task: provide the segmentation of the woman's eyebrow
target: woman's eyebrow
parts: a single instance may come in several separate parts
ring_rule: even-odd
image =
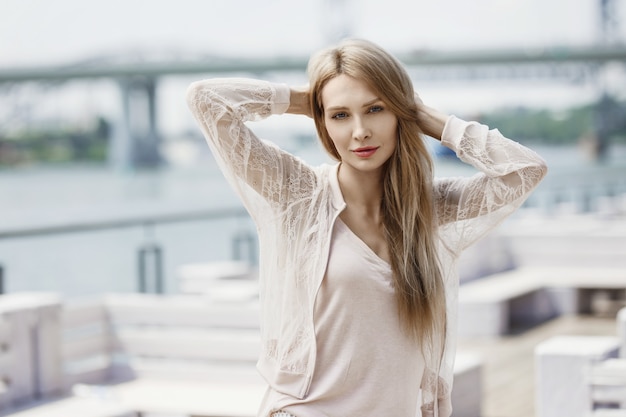
[[[327,111],[331,111],[342,110],[348,109],[348,107],[339,105],[337,106],[333,106],[326,108]],[[363,104],[362,107],[367,107],[382,100],[377,97]]]
[[[380,101],[383,101],[380,98],[376,97],[375,98],[369,101],[362,106],[363,107],[367,107]]]

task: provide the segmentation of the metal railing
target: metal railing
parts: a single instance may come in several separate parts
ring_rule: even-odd
[[[607,203],[619,211],[624,209],[624,202],[626,198],[626,166],[617,166],[612,168],[608,168],[600,174],[589,173],[583,178],[580,174],[573,172],[554,174],[549,173],[547,177],[531,195],[524,207],[540,207],[542,212],[547,215],[558,215],[566,206],[573,212],[582,214],[597,213],[607,210]]]
[[[144,239],[136,247],[136,287],[139,292],[148,292],[161,293],[165,292],[164,249],[155,236],[155,228],[162,225],[203,221],[222,221],[228,219],[251,219],[243,207],[231,207],[214,209],[181,211],[148,215],[131,215],[113,218],[66,222],[62,224],[55,224],[11,227],[0,228],[0,242],[10,240],[36,238],[132,228],[138,228],[143,231]],[[564,206],[578,213],[588,213],[602,210],[601,203],[611,199],[623,214],[626,196],[626,179],[623,175],[625,167],[618,167],[603,178],[591,176],[585,181],[577,181],[576,185],[570,184],[566,176],[556,176],[542,184],[531,196],[524,206],[538,210],[547,215],[559,215]],[[253,266],[258,263],[258,247],[255,230],[236,230],[230,237],[231,258],[235,260],[244,260]],[[0,295],[6,291],[7,271],[0,258]]]
[[[118,217],[114,219],[102,219],[82,221],[78,221],[71,223],[43,225],[0,229],[0,240],[38,238],[46,236],[53,236],[131,228],[139,228],[143,230],[145,241],[137,249],[136,261],[137,269],[137,288],[139,292],[164,293],[164,272],[163,263],[164,251],[162,247],[157,241],[153,232],[154,228],[159,225],[194,222],[210,220],[211,221],[229,219],[249,219],[249,215],[243,207],[214,209],[151,215]],[[237,260],[244,260],[253,265],[258,263],[256,237],[252,232],[238,231],[232,239],[232,259]],[[0,262],[0,294],[5,292],[6,274],[5,269]]]

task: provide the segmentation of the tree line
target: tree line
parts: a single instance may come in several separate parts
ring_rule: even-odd
[[[626,102],[606,101],[562,110],[543,109],[523,107],[503,108],[481,114],[472,118],[488,125],[497,127],[506,136],[522,142],[532,142],[553,145],[575,145],[584,140],[593,139],[598,133],[598,127],[603,125],[604,133],[610,143],[626,143]],[[102,117],[97,117],[91,128],[66,126],[62,127],[34,128],[8,134],[0,133],[0,166],[16,166],[37,163],[58,163],[79,162],[106,163],[111,131],[111,123]]]

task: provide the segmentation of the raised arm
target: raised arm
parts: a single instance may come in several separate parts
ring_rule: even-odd
[[[457,236],[459,245],[458,249],[462,249],[481,237],[519,207],[547,173],[547,167],[544,160],[532,150],[504,137],[498,130],[490,130],[487,126],[474,122],[468,122],[453,116],[449,116],[418,103],[419,115],[424,132],[441,141],[443,145],[453,150],[462,161],[476,167],[480,172],[470,178],[449,178],[435,180],[435,202],[440,224],[454,230]]]
[[[288,86],[256,80],[232,78],[228,79],[212,79],[195,82],[187,90],[187,102],[203,133],[222,171],[248,207],[255,198],[249,190],[253,190],[266,201],[272,204],[281,204],[294,197],[294,193],[303,188],[297,185],[304,180],[310,186],[313,176],[312,171],[298,159],[280,149],[274,144],[261,140],[246,126],[245,122],[263,119],[271,115],[284,113],[291,105],[291,91]]]
[[[287,113],[303,115],[310,117],[312,117],[312,111],[310,107],[310,101],[309,99],[310,95],[309,86],[298,86],[300,87],[291,86],[289,93],[289,106],[286,111]]]

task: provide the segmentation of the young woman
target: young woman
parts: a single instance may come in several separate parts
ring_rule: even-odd
[[[392,56],[375,44],[361,40],[349,40],[318,53],[309,62],[310,87],[300,88],[249,79],[215,79],[196,82],[189,87],[188,103],[225,175],[236,190],[257,225],[260,245],[261,355],[257,367],[269,386],[258,416],[320,417],[325,416],[450,416],[458,278],[454,267],[462,249],[479,239],[520,206],[546,173],[546,163],[534,152],[477,123],[443,114],[422,104],[404,67]],[[321,142],[338,164],[314,167],[256,136],[244,122],[284,113],[302,114],[313,118]],[[434,179],[432,163],[422,135],[431,135],[481,172],[471,177]]]

